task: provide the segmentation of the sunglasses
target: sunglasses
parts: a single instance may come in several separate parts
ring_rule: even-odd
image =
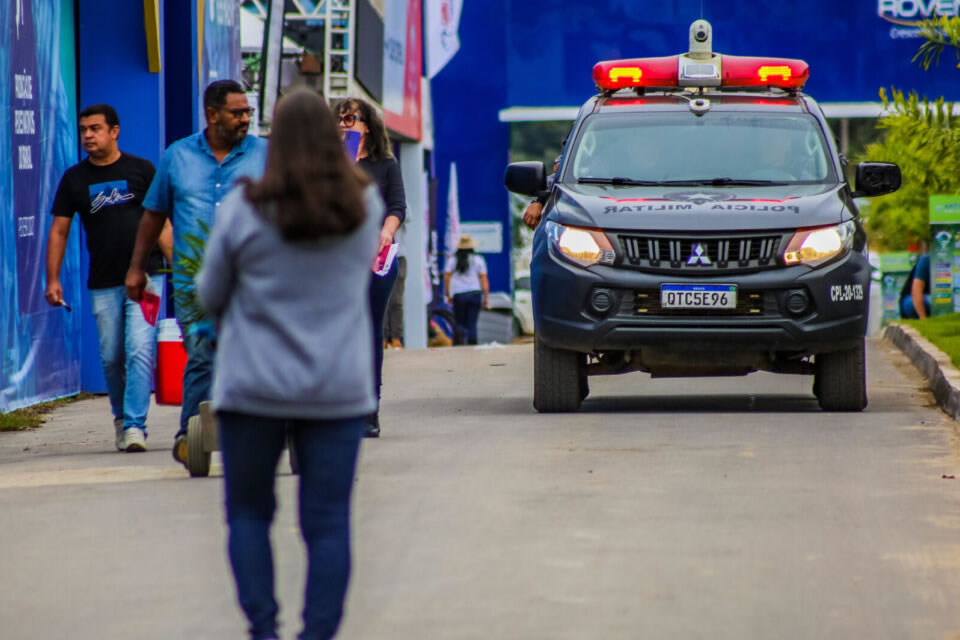
[[[256,110],[252,107],[247,108],[231,109],[224,109],[234,117],[238,119],[246,115],[252,117]]]
[[[362,122],[363,118],[356,114],[343,114],[338,117],[340,123],[347,127],[351,127],[355,125],[358,121]]]

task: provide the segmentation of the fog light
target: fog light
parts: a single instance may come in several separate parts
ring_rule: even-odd
[[[787,293],[786,303],[786,307],[789,312],[794,315],[801,315],[808,311],[810,304],[810,300],[808,295],[805,290],[794,290]]]
[[[590,300],[591,309],[598,314],[605,314],[613,307],[614,299],[612,292],[606,289],[595,289],[591,295]]]

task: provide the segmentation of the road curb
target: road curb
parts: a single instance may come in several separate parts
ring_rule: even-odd
[[[952,363],[947,355],[923,337],[913,327],[895,324],[887,326],[884,332],[884,338],[902,350],[927,379],[937,402],[944,412],[955,420],[960,420],[960,372]]]

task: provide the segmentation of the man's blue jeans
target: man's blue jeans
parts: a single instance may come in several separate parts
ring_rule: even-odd
[[[288,427],[292,431],[299,467],[299,520],[308,560],[301,640],[327,640],[334,636],[340,623],[350,572],[350,502],[360,441],[367,424],[366,416],[335,420],[284,420],[224,411],[218,413],[224,476],[226,514],[229,529],[228,553],[236,584],[239,603],[250,623],[250,637],[254,640],[280,637],[277,631],[278,605],[275,598],[273,561],[269,533],[276,506],[274,490],[276,469],[284,446]]]
[[[189,335],[189,325],[184,322],[178,309],[176,314],[183,338],[183,344],[187,354],[187,362],[184,369],[182,385],[182,403],[180,419],[180,427],[176,436],[186,435],[188,422],[190,417],[199,414],[199,405],[202,401],[209,400],[212,380],[214,353],[214,346],[210,339],[195,335]]]
[[[911,319],[915,319],[919,318],[915,307],[913,301],[912,295],[908,294],[901,301],[901,318]],[[930,313],[930,294],[924,294],[924,304],[928,317]]]
[[[114,418],[123,420],[124,428],[136,427],[146,430],[146,420],[150,401],[156,350],[156,327],[146,322],[138,302],[132,301],[127,296],[124,286],[90,290],[91,305],[99,336],[99,350],[112,411]],[[152,276],[150,280],[155,290],[159,292],[163,290],[163,276]]]

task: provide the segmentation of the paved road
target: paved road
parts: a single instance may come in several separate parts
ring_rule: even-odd
[[[577,415],[537,415],[531,410],[531,346],[387,353],[382,439],[364,443],[355,501],[355,568],[342,639],[634,639],[639,638],[782,639],[867,638],[955,640],[960,637],[960,492],[960,468],[956,425],[934,407],[917,374],[884,342],[872,342],[868,353],[871,404],[861,415],[819,413],[807,378],[758,374],[736,379],[653,380],[642,374],[591,380],[593,392]],[[225,561],[220,478],[188,479],[166,450],[175,430],[176,411],[166,407],[153,410],[148,454],[114,453],[104,398],[70,405],[36,433],[0,434],[0,636],[4,639],[240,639],[244,631]],[[294,637],[300,603],[302,548],[295,528],[294,478],[284,472],[278,484],[281,507],[274,535],[286,638]]]

